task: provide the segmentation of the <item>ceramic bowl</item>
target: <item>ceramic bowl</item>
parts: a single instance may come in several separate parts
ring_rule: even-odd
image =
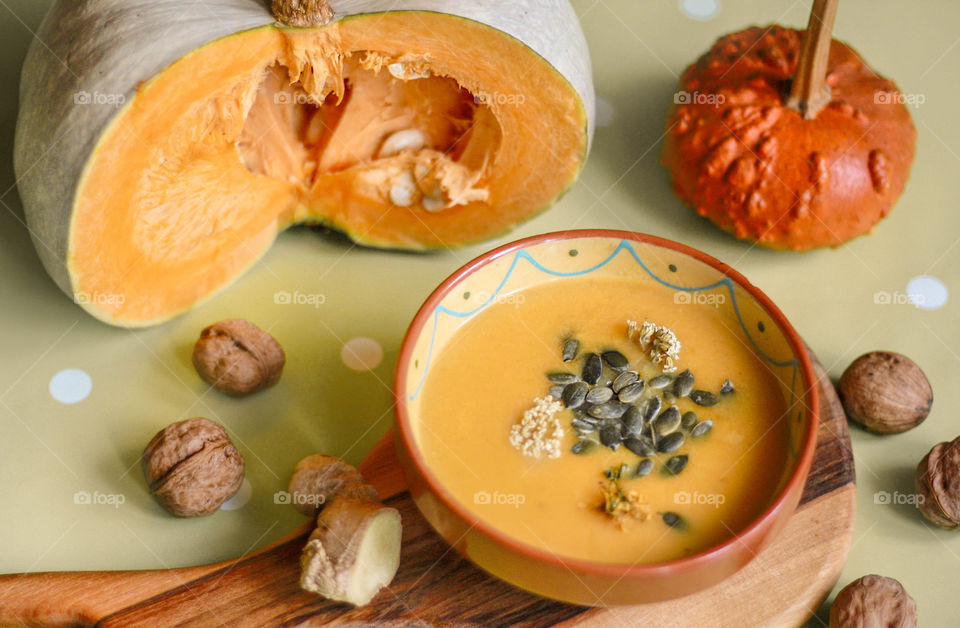
[[[426,519],[444,539],[479,567],[514,585],[546,597],[583,605],[610,605],[655,602],[685,595],[714,585],[749,563],[781,530],[795,510],[804,487],[814,453],[819,402],[811,365],[803,343],[779,309],[738,272],[704,253],[675,242],[633,232],[586,230],[543,234],[504,245],[473,260],[450,276],[431,294],[413,319],[402,345],[395,378],[398,453],[414,501]],[[416,442],[412,423],[418,415],[422,387],[432,362],[458,328],[502,295],[544,282],[585,275],[611,275],[660,284],[664,290],[675,291],[676,301],[722,294],[725,298],[712,300],[721,308],[729,308],[756,352],[781,381],[790,412],[787,473],[770,505],[751,523],[723,543],[700,553],[664,563],[621,565],[560,557],[511,538],[476,516],[445,489],[442,479],[426,464]]]

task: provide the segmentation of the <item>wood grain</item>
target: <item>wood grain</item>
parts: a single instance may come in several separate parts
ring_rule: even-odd
[[[0,625],[203,626],[306,626],[337,622],[382,622],[409,625],[444,625],[561,624],[583,626],[618,624],[635,625],[667,623],[678,626],[795,626],[811,615],[836,582],[852,538],[855,499],[854,472],[847,425],[838,398],[822,368],[816,365],[821,391],[822,408],[815,462],[799,507],[782,534],[741,572],[705,592],[664,603],[604,609],[579,607],[540,598],[495,579],[462,558],[435,534],[410,501],[395,456],[391,433],[383,438],[360,467],[362,472],[403,516],[404,532],[401,568],[392,584],[363,609],[331,602],[298,589],[299,557],[310,523],[256,554],[214,565],[163,571],[46,573],[0,576]]]

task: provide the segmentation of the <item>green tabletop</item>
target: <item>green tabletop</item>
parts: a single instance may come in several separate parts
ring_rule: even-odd
[[[358,248],[342,238],[299,228],[283,234],[270,252],[229,290],[183,317],[153,329],[129,330],[108,327],[85,314],[56,288],[40,265],[25,228],[11,164],[20,65],[48,0],[0,0],[0,274],[0,443],[0,572],[178,567],[228,559],[268,543],[304,522],[298,512],[274,501],[300,457],[319,450],[358,463],[392,423],[391,375],[404,330],[421,302],[446,275],[481,252],[514,238],[559,229],[595,227],[642,231],[690,244],[732,265],[765,291],[783,310],[835,378],[859,354],[878,348],[906,353],[922,365],[937,398],[931,417],[914,431],[883,438],[852,429],[858,484],[857,530],[840,585],[871,572],[898,578],[917,601],[924,626],[946,626],[957,615],[955,577],[960,559],[960,533],[940,530],[926,523],[909,502],[915,466],[933,444],[958,436],[960,329],[957,303],[941,291],[960,296],[960,213],[954,188],[960,172],[960,125],[957,120],[960,4],[950,1],[845,0],[840,7],[834,35],[852,44],[876,70],[896,80],[903,93],[917,96],[910,110],[918,131],[918,152],[906,193],[875,233],[839,248],[800,254],[767,251],[724,234],[676,200],[658,160],[665,116],[679,73],[720,35],[754,24],[806,25],[810,1],[579,0],[574,3],[590,43],[598,101],[598,125],[592,154],[581,179],[556,207],[500,239],[461,250],[418,255]],[[160,508],[145,490],[138,457],[150,437],[168,422],[203,415],[226,424],[247,461],[247,484],[225,510],[197,520],[176,520]],[[233,400],[207,388],[190,366],[191,345],[205,325],[228,316],[248,318],[271,332],[287,350],[287,368],[279,385],[245,400]],[[366,363],[344,363],[344,346],[354,341]],[[924,308],[910,304],[910,290],[925,295]],[[809,625],[825,625],[824,609]]]

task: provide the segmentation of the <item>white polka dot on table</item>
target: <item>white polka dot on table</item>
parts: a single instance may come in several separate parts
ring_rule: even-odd
[[[350,340],[345,343],[341,351],[341,358],[346,366],[352,370],[361,371],[366,371],[371,370],[378,366],[383,358],[383,350],[380,344],[376,340],[365,337],[358,337]]]
[[[720,5],[719,0],[680,0],[680,10],[689,17],[700,20],[709,20],[716,16],[720,9]]]
[[[226,511],[236,510],[247,504],[252,495],[252,487],[248,480],[244,479],[238,491],[229,499],[221,505],[220,509]]]
[[[64,369],[55,374],[51,379],[49,385],[49,392],[54,399],[65,404],[73,404],[81,401],[88,397],[92,389],[92,379],[87,373],[79,369]]]
[[[926,309],[930,310],[937,309],[945,305],[948,299],[948,291],[944,283],[935,277],[922,275],[913,278],[908,282],[906,290],[910,302],[922,309]]]
[[[616,117],[616,111],[612,105],[606,100],[602,98],[597,98],[595,105],[595,123],[598,128],[602,128],[611,125]]]

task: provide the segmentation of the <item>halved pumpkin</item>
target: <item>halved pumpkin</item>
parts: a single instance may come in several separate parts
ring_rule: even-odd
[[[28,54],[23,73],[15,161],[29,227],[45,267],[63,289],[92,314],[109,323],[133,326],[153,324],[177,315],[227,284],[262,255],[282,228],[299,223],[326,223],[366,245],[412,249],[462,245],[501,233],[551,203],[575,180],[586,157],[592,129],[593,96],[587,51],[575,16],[566,1],[373,0],[332,3],[332,17],[325,2],[282,2],[276,18],[257,0],[60,0],[50,9]],[[294,29],[279,20],[314,26]]]

